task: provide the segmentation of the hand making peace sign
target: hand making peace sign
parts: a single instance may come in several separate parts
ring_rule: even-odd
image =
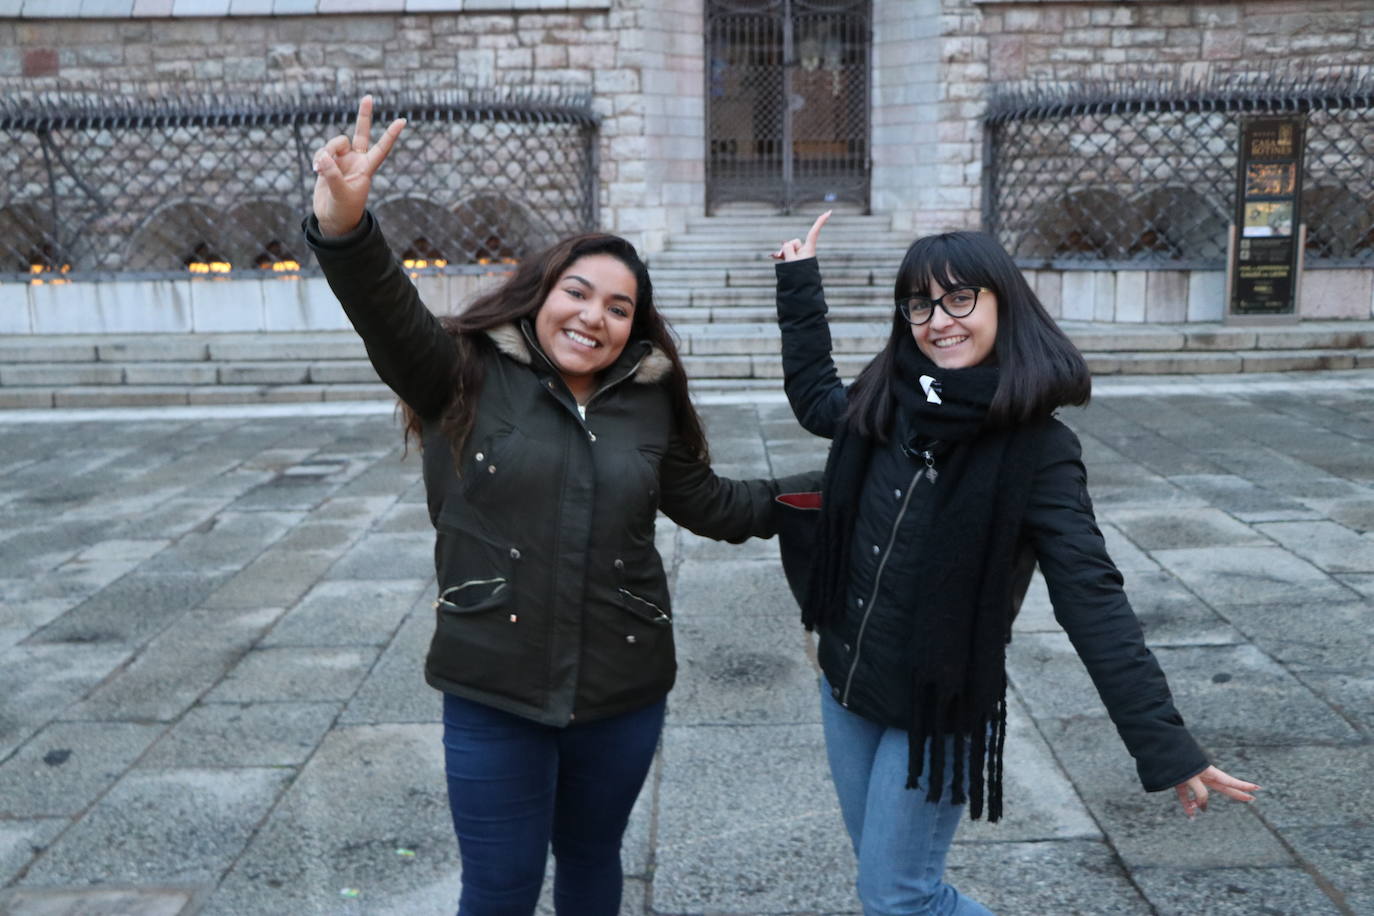
[[[319,223],[321,234],[326,237],[344,235],[358,226],[364,214],[373,176],[386,158],[405,125],[405,119],[394,119],[376,145],[370,145],[370,136],[373,100],[369,94],[360,100],[353,139],[341,135],[329,141],[313,155],[312,166],[318,176],[313,196],[313,209]]]

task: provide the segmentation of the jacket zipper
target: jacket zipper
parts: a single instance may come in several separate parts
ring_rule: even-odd
[[[604,385],[591,396],[583,407],[585,409],[602,394],[617,386],[633,376],[650,352],[646,352],[620,377]],[[591,442],[596,442],[596,436],[587,425],[586,420],[574,406],[572,412],[582,426]],[[532,350],[540,355],[549,366],[557,375],[557,369],[547,355],[530,341]],[[525,334],[527,341],[529,340],[529,335]]]
[[[852,684],[862,653],[863,637],[879,591],[882,575],[895,543],[900,524],[907,511],[914,491],[923,475],[933,484],[939,473],[935,470],[933,455],[928,449],[921,453],[926,465],[917,470],[908,487],[901,509],[893,524],[888,543],[876,572],[873,585],[855,642],[854,656],[849,669],[840,701],[842,707],[848,708]]]

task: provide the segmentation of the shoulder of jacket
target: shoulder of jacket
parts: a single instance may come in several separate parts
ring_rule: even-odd
[[[1045,467],[1066,461],[1081,461],[1082,450],[1080,441],[1076,433],[1056,416],[1045,421],[1042,432],[1040,455],[1040,467]]]
[[[502,354],[523,365],[532,365],[532,354],[518,326],[513,323],[506,323],[487,329],[483,332]]]
[[[656,384],[666,379],[671,375],[673,368],[670,358],[656,345],[651,345],[651,349],[637,367],[633,378],[636,383],[643,384]]]

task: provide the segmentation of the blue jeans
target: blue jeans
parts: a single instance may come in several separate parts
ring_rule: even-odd
[[[483,705],[444,694],[444,741],[449,800],[462,863],[462,885],[458,916],[531,916],[538,904],[550,843],[555,857],[554,903],[559,916],[617,916],[622,893],[621,840],[630,814],[653,759],[664,719],[665,701],[609,719],[555,729]]]
[[[866,916],[911,916],[928,913],[943,916],[993,916],[990,911],[943,881],[946,857],[965,807],[951,803],[947,790],[939,802],[926,801],[930,765],[925,766],[919,789],[905,789],[908,771],[908,732],[869,721],[843,708],[832,696],[830,684],[821,677],[821,711],[828,759],[845,826],[850,836],[858,862],[857,890]]]

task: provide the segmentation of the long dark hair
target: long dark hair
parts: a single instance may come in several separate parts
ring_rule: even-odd
[[[494,346],[484,331],[535,316],[562,274],[579,258],[604,254],[616,258],[630,270],[636,281],[636,297],[629,342],[648,340],[668,358],[673,369],[668,380],[676,434],[701,460],[709,460],[709,452],[702,425],[689,396],[687,378],[670,327],[655,306],[649,271],[632,244],[616,235],[593,233],[566,238],[534,256],[523,260],[505,283],[475,300],[459,314],[441,318],[441,323],[454,339],[459,354],[452,378],[452,395],[441,422],[456,461],[472,428],[485,376],[483,350]],[[407,442],[412,435],[420,442],[422,420],[404,402],[401,406]]]
[[[928,294],[932,280],[945,290],[965,283],[994,290],[998,303],[998,320],[994,351],[1000,372],[998,386],[990,406],[987,423],[995,428],[1043,419],[1059,406],[1086,404],[1091,394],[1091,378],[1082,354],[1054,322],[1006,251],[989,235],[979,232],[953,232],[917,239],[906,252],[894,283],[894,300]],[[885,347],[861,372],[851,386],[845,420],[863,436],[885,441],[894,412],[893,382],[898,342],[911,335],[910,325],[894,307],[891,332]]]

